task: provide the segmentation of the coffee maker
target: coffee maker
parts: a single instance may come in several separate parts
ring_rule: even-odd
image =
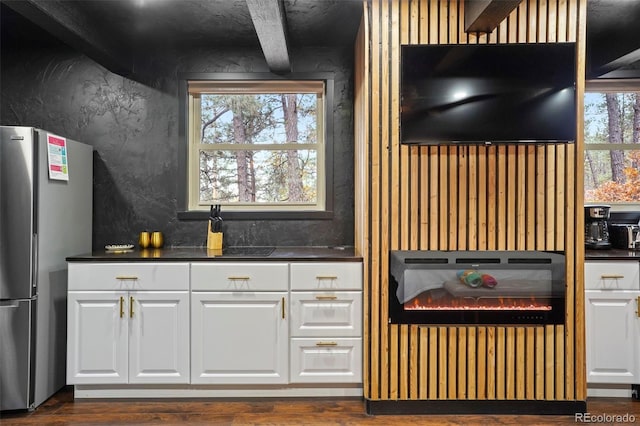
[[[585,247],[588,249],[611,249],[611,244],[609,234],[609,227],[608,222],[610,214],[610,206],[606,205],[588,205],[584,207],[585,209]]]

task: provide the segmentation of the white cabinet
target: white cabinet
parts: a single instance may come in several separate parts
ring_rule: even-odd
[[[295,383],[362,383],[362,263],[315,262],[313,263],[294,263],[290,264],[291,280],[291,343],[290,382]]]
[[[283,384],[288,382],[288,338],[288,265],[284,263],[217,263],[192,264],[191,274],[192,280],[192,330],[191,384]]]
[[[585,297],[586,341],[587,383],[632,384],[640,383],[640,313],[638,315],[640,299],[640,267],[638,261],[602,262],[590,262],[585,263]]]
[[[165,392],[187,396],[193,393],[207,395],[269,395],[275,393],[288,396],[341,395],[361,395],[362,371],[362,264],[358,262],[234,261],[215,261],[186,262],[69,262],[67,383],[75,386],[81,397],[113,395],[145,396],[150,392],[161,395]]]
[[[71,263],[69,267],[67,384],[163,383],[189,383],[189,272],[187,263],[175,264],[107,264]]]
[[[121,318],[119,313],[124,309],[123,302],[124,294],[117,292],[90,291],[92,292],[72,292],[68,293],[67,384],[93,384],[128,383],[128,321]]]

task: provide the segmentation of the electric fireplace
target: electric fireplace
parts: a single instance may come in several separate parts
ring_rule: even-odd
[[[565,313],[565,255],[559,252],[531,251],[390,251],[390,263],[389,322],[404,324],[563,324]]]

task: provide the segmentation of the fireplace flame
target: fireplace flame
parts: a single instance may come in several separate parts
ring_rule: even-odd
[[[445,298],[441,298],[434,300],[430,297],[421,297],[419,296],[403,304],[405,310],[434,310],[449,311],[472,310],[489,310],[493,311],[497,310],[514,311],[551,311],[552,307],[549,300],[532,298]]]

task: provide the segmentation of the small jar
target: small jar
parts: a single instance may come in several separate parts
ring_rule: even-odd
[[[156,231],[151,234],[150,244],[152,248],[162,248],[164,243],[163,235],[162,232]]]
[[[146,231],[142,231],[144,232],[140,232],[139,237],[138,243],[140,247],[140,248],[144,249],[149,247],[151,243],[151,233]]]

